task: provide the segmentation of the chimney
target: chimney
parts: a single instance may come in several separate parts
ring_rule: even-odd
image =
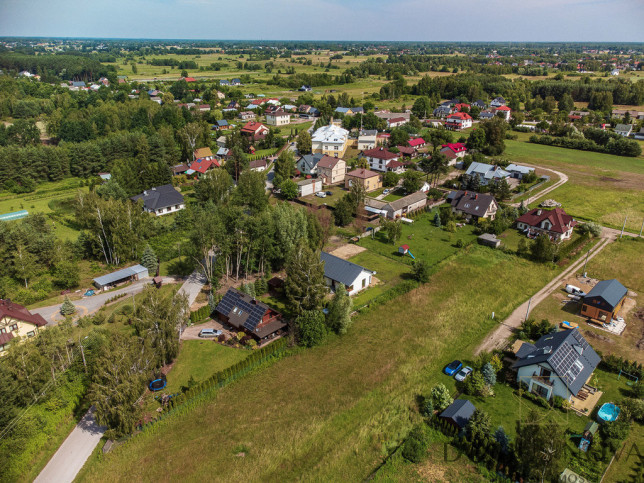
[[[479,199],[478,198],[478,194],[475,195],[475,200]]]
[[[536,214],[538,215],[536,216],[540,216],[542,214],[542,210],[540,209],[538,209]]]
[[[464,193],[465,197],[468,193],[466,190]]]

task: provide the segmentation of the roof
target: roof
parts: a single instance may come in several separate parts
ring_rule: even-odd
[[[509,107],[505,106],[501,106],[497,108],[496,107],[496,111],[511,111],[511,109]]]
[[[184,173],[189,169],[189,166],[186,164],[181,164],[179,165],[175,165],[172,169],[175,174],[179,174]]]
[[[406,118],[402,117],[395,117],[397,118],[392,118],[388,119],[387,123],[390,124],[398,123],[402,122],[406,122],[408,121]]]
[[[416,150],[412,147],[408,146],[404,146],[398,145],[397,148],[401,154],[405,155],[412,156],[416,153]]]
[[[302,180],[298,182],[297,183],[298,186],[304,186],[312,184],[314,185],[318,183],[322,184],[322,180],[320,179],[309,178],[309,179]]]
[[[399,154],[388,151],[386,148],[379,147],[363,151],[363,156],[377,159],[388,160],[397,159],[399,156]]]
[[[425,140],[421,137],[417,137],[419,138],[414,138],[409,140],[408,142],[409,146],[414,147],[420,146],[426,144]]]
[[[320,128],[315,131],[312,137],[312,142],[333,143],[344,143],[349,135],[349,131],[338,126],[334,125],[328,125]]]
[[[111,284],[116,282],[139,274],[144,272],[148,272],[147,268],[139,264],[133,266],[122,269],[103,276],[98,277],[93,280],[96,285],[103,286]]]
[[[194,154],[195,158],[197,158],[212,157],[213,155],[210,148],[208,147],[203,147],[205,148],[201,148],[195,149]]]
[[[200,158],[190,164],[190,168],[194,171],[204,174],[206,171],[214,166],[219,168],[219,163],[215,160],[202,159]]]
[[[593,298],[603,298],[610,306],[613,310],[627,294],[628,290],[616,279],[611,279],[598,282],[584,298],[584,303],[590,303],[591,305],[595,305],[592,301]]]
[[[147,210],[155,211],[159,209],[183,203],[184,199],[183,195],[176,190],[171,184],[154,187],[140,194],[130,198],[134,201],[143,200],[144,206]]]
[[[482,194],[470,191],[457,190],[459,191],[453,191],[448,194],[447,200],[450,201],[453,208],[466,214],[477,216],[484,216],[487,211],[495,201],[494,197],[488,194]]]
[[[374,273],[361,266],[338,257],[322,251],[319,258],[324,262],[324,276],[337,282],[343,283],[346,287],[350,287],[360,275],[362,272],[366,271],[370,273]]]
[[[617,124],[615,127],[615,131],[621,131],[628,132],[632,130],[633,129],[633,125],[629,124]]]
[[[308,154],[304,155],[298,160],[298,164],[303,163],[303,169],[309,171],[310,171],[316,167],[321,159],[325,156],[319,153],[315,153],[313,154]]]
[[[277,110],[273,112],[267,114],[267,116],[282,117],[287,116],[285,117],[290,117],[290,114],[285,112],[282,110]]]
[[[265,158],[249,162],[249,168],[251,169],[263,167],[265,168],[267,166],[267,162]]]
[[[342,161],[342,159],[326,155],[324,155],[319,161],[317,164],[318,168],[327,168],[332,169],[336,166],[339,161]]]
[[[379,173],[366,169],[362,168],[359,168],[354,170],[347,173],[346,172],[346,176],[348,176],[362,179],[366,179],[371,178],[375,176],[379,176]]]
[[[418,191],[394,201],[388,203],[386,206],[390,207],[393,211],[397,211],[411,205],[427,199],[427,195],[422,191]]]
[[[361,130],[359,134],[360,137],[376,137],[378,133],[378,131],[376,130]]]
[[[219,120],[216,122],[219,127],[226,126],[228,126],[229,125],[227,120],[223,119],[221,120]]]
[[[499,167],[484,163],[472,162],[466,171],[466,175],[475,174],[481,175],[485,179],[489,180],[492,179],[503,179],[509,177],[511,174],[504,170]]]
[[[231,324],[237,328],[243,328],[261,338],[266,336],[287,325],[281,319],[281,315],[265,304],[238,290],[233,288],[229,288],[220,301],[215,310],[216,312],[225,316]],[[276,319],[265,325],[260,326],[266,313],[268,313]]]
[[[441,413],[439,417],[450,419],[455,422],[458,426],[462,428],[466,426],[476,409],[474,405],[469,400],[463,399],[457,399]]]
[[[242,127],[241,131],[244,132],[254,133],[261,129],[262,128],[268,130],[268,128],[260,122],[253,121],[249,121]]]
[[[447,118],[448,119],[453,119],[470,120],[473,118],[467,113],[457,112],[459,113],[454,113],[449,115]]]
[[[523,166],[522,165],[510,164],[504,169],[509,172],[516,172],[524,174],[526,174],[535,170],[535,168]]]
[[[405,166],[405,164],[397,160],[390,160],[386,165],[386,167],[392,170]]]
[[[545,335],[535,342],[533,350],[526,353],[512,366],[516,368],[543,363],[548,363],[555,374],[561,379],[572,394],[576,395],[588,379],[601,360],[599,356],[580,333],[577,327],[573,329]]]
[[[6,317],[33,324],[39,327],[47,325],[47,323],[41,315],[37,314],[33,314],[23,306],[5,299],[0,299],[0,320]],[[0,342],[1,346],[4,342]]]
[[[14,336],[12,332],[9,332],[5,333],[0,333],[0,346],[2,346],[6,344],[14,338]]]
[[[461,143],[450,143],[441,145],[442,147],[443,148],[447,148],[454,152],[455,153],[459,153],[467,150],[465,144]]]
[[[547,210],[540,208],[535,208],[520,216],[516,221],[524,223],[530,226],[540,226],[543,221],[548,220],[552,227],[547,231],[558,233],[566,233],[570,227],[576,225],[576,223],[572,216],[568,215],[562,208],[555,208],[552,210]]]

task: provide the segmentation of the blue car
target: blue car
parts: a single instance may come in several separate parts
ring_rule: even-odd
[[[444,371],[446,375],[452,376],[458,372],[462,367],[462,363],[458,360],[454,360],[445,367]]]

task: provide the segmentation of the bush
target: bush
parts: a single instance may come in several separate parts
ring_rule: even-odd
[[[421,407],[421,414],[426,417],[430,417],[433,416],[434,408],[433,403],[431,397],[427,397],[429,398],[425,398]]]
[[[448,407],[454,401],[445,385],[441,383],[434,386],[431,391],[431,400],[435,409],[442,411]]]
[[[423,429],[421,426],[416,426],[410,433],[403,446],[402,455],[404,458],[414,463],[418,463],[423,460],[427,452],[428,446],[428,441]]]

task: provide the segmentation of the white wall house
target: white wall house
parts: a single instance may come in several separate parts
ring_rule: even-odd
[[[280,110],[272,113],[266,113],[266,120],[267,124],[274,126],[279,126],[288,125],[290,122],[290,114]]]
[[[171,184],[151,188],[142,193],[131,198],[134,201],[143,200],[143,210],[158,216],[169,214],[185,209],[184,198]]]
[[[298,187],[298,196],[305,196],[310,195],[322,190],[323,183],[321,179],[307,179],[309,180],[304,180],[297,183]]]
[[[376,272],[368,270],[363,267],[325,252],[321,252],[320,257],[324,264],[325,273],[324,277],[326,285],[333,291],[340,283],[344,284],[348,294],[353,295],[369,287],[372,281],[372,277]]]

